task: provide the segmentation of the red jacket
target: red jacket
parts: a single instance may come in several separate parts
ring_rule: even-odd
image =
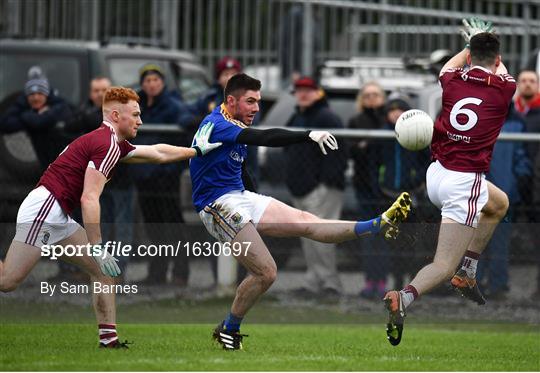
[[[540,93],[538,93],[529,103],[528,105],[525,105],[521,96],[517,96],[515,102],[515,107],[518,112],[522,114],[526,115],[529,110],[533,109],[540,108]]]

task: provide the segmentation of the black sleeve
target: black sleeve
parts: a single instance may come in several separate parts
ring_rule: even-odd
[[[237,138],[237,143],[262,146],[277,147],[307,142],[310,141],[309,135],[310,131],[294,131],[278,128],[263,130],[250,128],[246,128],[240,132]]]
[[[247,169],[246,163],[244,161],[242,164],[242,179],[244,186],[245,189],[252,192],[257,192],[257,190],[256,186]]]

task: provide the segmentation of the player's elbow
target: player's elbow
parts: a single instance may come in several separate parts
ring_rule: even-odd
[[[99,204],[99,196],[97,196],[93,193],[84,193],[81,195],[80,202],[81,208],[83,209],[87,207]]]

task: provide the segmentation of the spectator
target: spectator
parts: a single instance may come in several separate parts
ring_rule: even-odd
[[[508,262],[510,242],[511,226],[514,216],[514,207],[520,200],[518,185],[524,180],[530,180],[531,170],[531,165],[523,143],[510,141],[495,143],[490,170],[487,179],[492,182],[508,195],[510,206],[504,220],[497,227],[492,238],[480,260],[477,273],[477,281],[486,280],[485,293],[491,299],[503,299],[508,289]],[[502,132],[509,133],[519,133],[524,132],[525,124],[521,117],[512,106],[502,128]]]
[[[167,165],[143,165],[133,166],[133,175],[138,193],[139,205],[144,218],[146,231],[152,244],[171,244],[183,240],[179,234],[184,222],[181,212],[179,194],[180,168],[176,163]],[[139,93],[142,122],[148,127],[154,124],[165,124],[178,125],[180,119],[187,109],[185,105],[179,101],[166,89],[164,72],[160,66],[153,64],[147,64],[140,69],[140,84],[142,89]],[[169,258],[165,256],[150,257],[148,276],[142,283],[149,285],[154,285],[166,283]],[[174,265],[172,279],[174,284],[182,287],[187,285],[189,274],[189,266],[186,256],[172,258]],[[135,144],[171,143],[171,137],[166,138],[162,135],[154,133],[140,133],[134,141]]]
[[[515,101],[515,108],[524,117],[525,123],[525,132],[540,133],[540,104],[539,79],[537,73],[531,70],[524,70],[518,75],[517,94]],[[534,199],[533,190],[529,188],[522,191],[523,204],[527,209],[527,218],[536,220],[535,213],[530,207]],[[527,151],[531,160],[535,160],[539,147],[538,142],[529,142],[527,145]],[[525,187],[531,185],[531,179],[529,182],[523,184]]]
[[[286,183],[293,196],[293,203],[295,207],[310,212],[327,219],[340,219],[343,203],[343,192],[345,185],[345,173],[347,156],[345,146],[340,144],[340,149],[323,156],[317,144],[306,144],[288,146],[285,150],[287,167],[286,174]],[[308,239],[301,239],[302,247],[307,266],[305,286],[301,291],[305,295],[313,295],[322,290],[323,295],[331,297],[338,296],[341,290],[341,284],[338,276],[335,245],[319,243]],[[288,123],[288,127],[307,128],[343,128],[343,124],[339,118],[329,107],[323,91],[319,87],[315,80],[309,77],[302,77],[295,82],[294,90],[297,106],[296,111]]]
[[[377,200],[380,195],[378,184],[377,157],[377,149],[381,144],[364,139],[351,144],[350,150],[351,156],[354,161],[354,173],[353,182],[362,215],[371,216],[379,209]],[[375,82],[369,82],[362,87],[357,96],[356,105],[358,114],[353,117],[349,120],[349,128],[362,129],[381,129],[385,122],[385,93],[379,84]]]
[[[53,160],[54,160],[64,147],[58,132],[55,128],[59,122],[69,120],[73,113],[67,102],[54,93],[40,67],[34,66],[28,71],[28,80],[25,85],[23,94],[18,98],[13,106],[8,109],[0,121],[0,133],[11,133],[19,131],[26,131],[30,137],[32,144],[43,172]]]
[[[223,102],[223,91],[230,77],[243,71],[239,61],[230,57],[224,57],[218,61],[215,67],[215,78],[216,80],[206,93],[201,96],[197,101],[189,106],[191,112],[200,118],[199,122],[217,106],[221,105]]]
[[[363,139],[352,142],[350,148],[351,157],[354,162],[354,170],[353,183],[359,207],[360,217],[368,217],[378,213],[380,206],[380,192],[378,182],[378,149],[381,144],[376,141]],[[357,114],[349,120],[349,128],[364,129],[382,129],[385,122],[385,105],[386,97],[384,91],[377,82],[368,82],[359,90],[356,101]],[[388,271],[388,259],[380,260],[379,255],[388,255],[378,251],[374,246],[380,242],[374,237],[367,237],[361,242],[362,262],[366,281],[360,295],[368,299],[383,296],[386,285],[386,278]]]
[[[524,116],[526,132],[540,133],[540,86],[538,73],[533,70],[522,70],[518,76],[517,89],[517,96],[515,102],[515,109]],[[540,209],[540,189],[538,189],[539,184],[535,182],[540,176],[537,172],[540,170],[540,159],[539,144],[536,142],[530,142],[526,145],[529,158],[534,161],[533,170],[533,174],[529,180],[524,180],[521,184],[520,192],[522,200],[522,205],[525,209],[527,221],[535,224],[539,221],[537,216]],[[538,266],[537,287],[537,292],[540,296],[540,256],[537,255]],[[537,237],[536,247],[540,244]]]
[[[89,99],[84,103],[82,104],[77,113],[66,125],[65,130],[70,133],[74,134],[76,138],[81,135],[92,131],[100,126],[102,122],[102,103],[105,92],[111,85],[111,81],[107,77],[99,76],[92,79],[90,83]]]

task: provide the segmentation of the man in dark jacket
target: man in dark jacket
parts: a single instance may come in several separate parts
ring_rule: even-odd
[[[58,131],[54,129],[59,122],[66,121],[73,115],[69,104],[53,92],[46,77],[38,66],[33,66],[28,73],[29,80],[25,83],[24,92],[0,119],[0,133],[11,133],[21,131],[26,131],[30,138],[43,172],[64,148]]]
[[[142,165],[133,167],[133,174],[138,192],[139,203],[146,225],[146,229],[152,244],[173,244],[183,239],[177,232],[184,220],[181,213],[179,193],[179,186],[181,167],[175,163],[168,165]],[[140,84],[142,89],[139,93],[140,98],[141,118],[146,127],[150,127],[154,124],[165,124],[178,125],[181,118],[185,118],[187,109],[185,105],[167,91],[163,69],[157,64],[147,64],[140,69]],[[167,270],[169,258],[162,256],[147,258],[150,260],[149,273],[145,284],[162,284],[166,282]],[[180,286],[187,285],[189,270],[187,257],[174,257],[173,284]],[[171,138],[158,133],[141,133],[133,143],[138,145],[164,142],[171,143]],[[185,139],[178,141],[175,145],[184,145]]]
[[[287,163],[286,182],[293,196],[293,203],[296,208],[307,211],[327,219],[339,219],[342,211],[345,180],[344,174],[346,169],[347,153],[343,146],[325,156],[320,151],[316,144],[307,143],[294,145],[285,149]],[[297,104],[296,111],[288,123],[288,127],[305,128],[344,128],[341,120],[329,107],[323,92],[313,78],[303,76],[294,83],[294,92]],[[302,246],[307,265],[306,282],[303,292],[314,294],[321,293],[330,296],[337,296],[341,290],[341,285],[338,277],[335,245],[316,242],[308,239],[302,239]]]
[[[81,105],[78,111],[68,123],[66,123],[65,131],[74,137],[90,132],[100,126],[103,120],[102,113],[102,103],[105,92],[111,86],[111,82],[107,77],[99,76],[92,79],[90,83],[89,99]]]
[[[540,133],[540,83],[538,73],[533,70],[522,70],[518,76],[517,83],[517,96],[515,102],[515,108],[524,117],[526,132],[536,133]],[[527,147],[528,155],[534,163],[533,168],[533,174],[531,179],[523,181],[521,190],[522,204],[525,209],[527,218],[530,223],[538,223],[538,213],[540,210],[540,193],[539,184],[535,182],[540,179],[540,154],[538,142],[528,142]],[[537,287],[537,295],[540,296],[540,255],[537,255],[538,266]],[[537,239],[536,245],[540,244]]]
[[[477,281],[484,279],[486,284],[485,293],[492,299],[504,299],[505,293],[509,290],[508,285],[509,278],[508,267],[511,230],[511,223],[514,217],[515,205],[519,203],[521,198],[518,187],[525,180],[531,180],[531,164],[523,143],[512,141],[497,141],[493,151],[490,170],[486,178],[507,194],[510,204],[506,217],[497,227],[487,247],[478,264]],[[516,112],[515,108],[511,107],[501,132],[506,133],[521,133],[525,131],[525,124],[522,117]]]
[[[381,142],[364,139],[360,139],[360,141],[351,141],[350,152],[351,157],[354,161],[354,172],[353,183],[362,215],[369,216],[380,208],[379,203],[380,192],[378,184],[378,171],[377,166],[378,158],[378,152]],[[358,129],[382,129],[385,122],[385,110],[386,96],[384,91],[378,83],[374,81],[365,84],[358,93],[356,101],[357,114],[349,120],[348,127]]]
[[[201,119],[214,110],[215,107],[223,103],[223,92],[229,78],[243,70],[239,61],[230,57],[224,57],[216,63],[215,70],[215,75],[216,81],[197,101],[189,106],[192,113],[201,117]]]

